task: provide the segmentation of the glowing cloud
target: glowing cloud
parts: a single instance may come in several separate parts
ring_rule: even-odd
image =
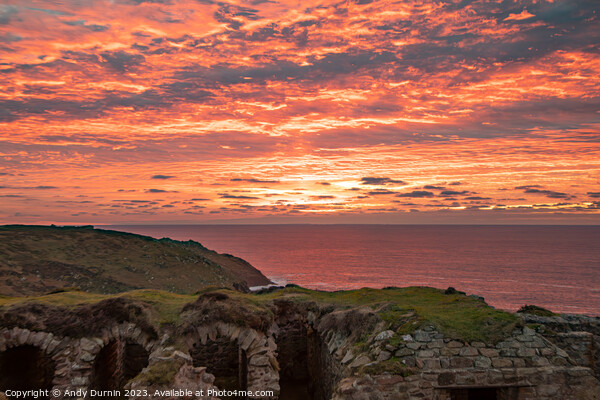
[[[8,0],[0,9],[0,221],[89,223],[162,221],[169,222],[248,218],[285,221],[310,215],[310,221],[374,221],[382,214],[385,222],[415,221],[416,214],[428,221],[446,221],[450,212],[459,222],[499,220],[598,223],[600,182],[600,58],[597,51],[600,29],[595,0],[485,2],[359,1],[141,1],[127,0],[67,1]]]

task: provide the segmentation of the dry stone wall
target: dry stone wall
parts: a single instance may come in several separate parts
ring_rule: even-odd
[[[389,340],[395,336],[394,332],[385,331],[376,336],[368,351],[343,359],[354,372],[340,383],[334,396],[334,400],[399,399],[433,399],[437,400],[460,399],[476,391],[488,391],[497,399],[536,399],[540,400],[561,399],[583,400],[600,398],[600,384],[589,368],[581,367],[563,350],[546,339],[534,330],[527,327],[515,331],[511,337],[494,345],[477,342],[467,343],[446,338],[432,327],[427,327],[390,344]],[[406,368],[402,373],[372,375],[360,373],[360,368],[373,367],[380,363],[393,361]]]
[[[538,331],[559,347],[567,352],[571,358],[579,365],[588,367],[594,370],[596,377],[600,379],[600,318],[587,316],[566,314],[550,317],[545,317],[528,314],[522,314],[522,317],[525,322],[537,326]]]

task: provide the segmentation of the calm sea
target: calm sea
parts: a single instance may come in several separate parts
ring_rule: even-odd
[[[484,226],[374,225],[165,225],[161,226],[112,226],[103,228],[132,232],[160,238],[165,237],[182,240],[192,239],[211,249],[232,254],[244,258],[276,283],[294,283],[314,289],[331,290],[367,287],[381,288],[387,286],[430,286],[440,288],[454,287],[465,292],[483,296],[489,304],[501,309],[514,310],[525,304],[533,304],[545,307],[557,312],[600,315],[600,226]]]

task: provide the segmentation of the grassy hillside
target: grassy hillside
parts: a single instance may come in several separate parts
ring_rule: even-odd
[[[410,333],[425,325],[432,325],[448,337],[468,341],[480,341],[493,343],[509,336],[518,324],[518,318],[513,314],[492,308],[480,300],[460,294],[447,295],[441,290],[424,287],[377,289],[367,289],[333,292],[322,292],[296,287],[289,287],[261,293],[242,293],[226,289],[205,288],[197,295],[181,295],[157,290],[139,290],[113,295],[104,295],[72,291],[32,297],[0,297],[0,325],[10,326],[12,320],[29,321],[27,327],[33,330],[49,328],[42,315],[53,313],[56,320],[57,310],[69,310],[76,315],[90,315],[91,320],[77,325],[82,328],[99,324],[93,319],[102,313],[87,313],[88,309],[119,299],[141,305],[147,310],[148,324],[158,329],[164,324],[185,327],[185,313],[198,311],[193,323],[194,328],[201,317],[212,323],[219,320],[243,326],[256,325],[251,327],[256,329],[265,324],[269,325],[273,315],[274,304],[286,301],[315,310],[319,309],[321,313],[334,315],[334,311],[364,309],[372,310],[385,325],[382,329],[391,329],[401,334]],[[335,321],[338,329],[359,330],[368,325],[365,321],[354,321],[350,312],[345,320]],[[41,305],[49,310],[42,312],[36,305]],[[63,323],[59,323],[57,329],[64,329]],[[36,309],[36,316],[31,313]]]
[[[206,286],[240,287],[265,285],[270,283],[267,278],[245,261],[239,258],[214,252],[193,241],[184,242],[167,239],[155,239],[150,237],[114,231],[95,229],[91,227],[68,227],[11,225],[0,227],[0,295],[11,296],[38,295],[66,287],[77,287],[86,292],[103,293],[115,293],[138,289],[157,289],[180,293],[192,293]]]

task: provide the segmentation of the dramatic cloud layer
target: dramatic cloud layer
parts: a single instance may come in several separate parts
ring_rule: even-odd
[[[394,1],[130,0],[60,1],[10,0],[0,6],[0,222],[185,222],[247,218],[258,221],[457,222],[600,222],[600,29],[597,0],[504,0],[492,2],[482,0]]]

